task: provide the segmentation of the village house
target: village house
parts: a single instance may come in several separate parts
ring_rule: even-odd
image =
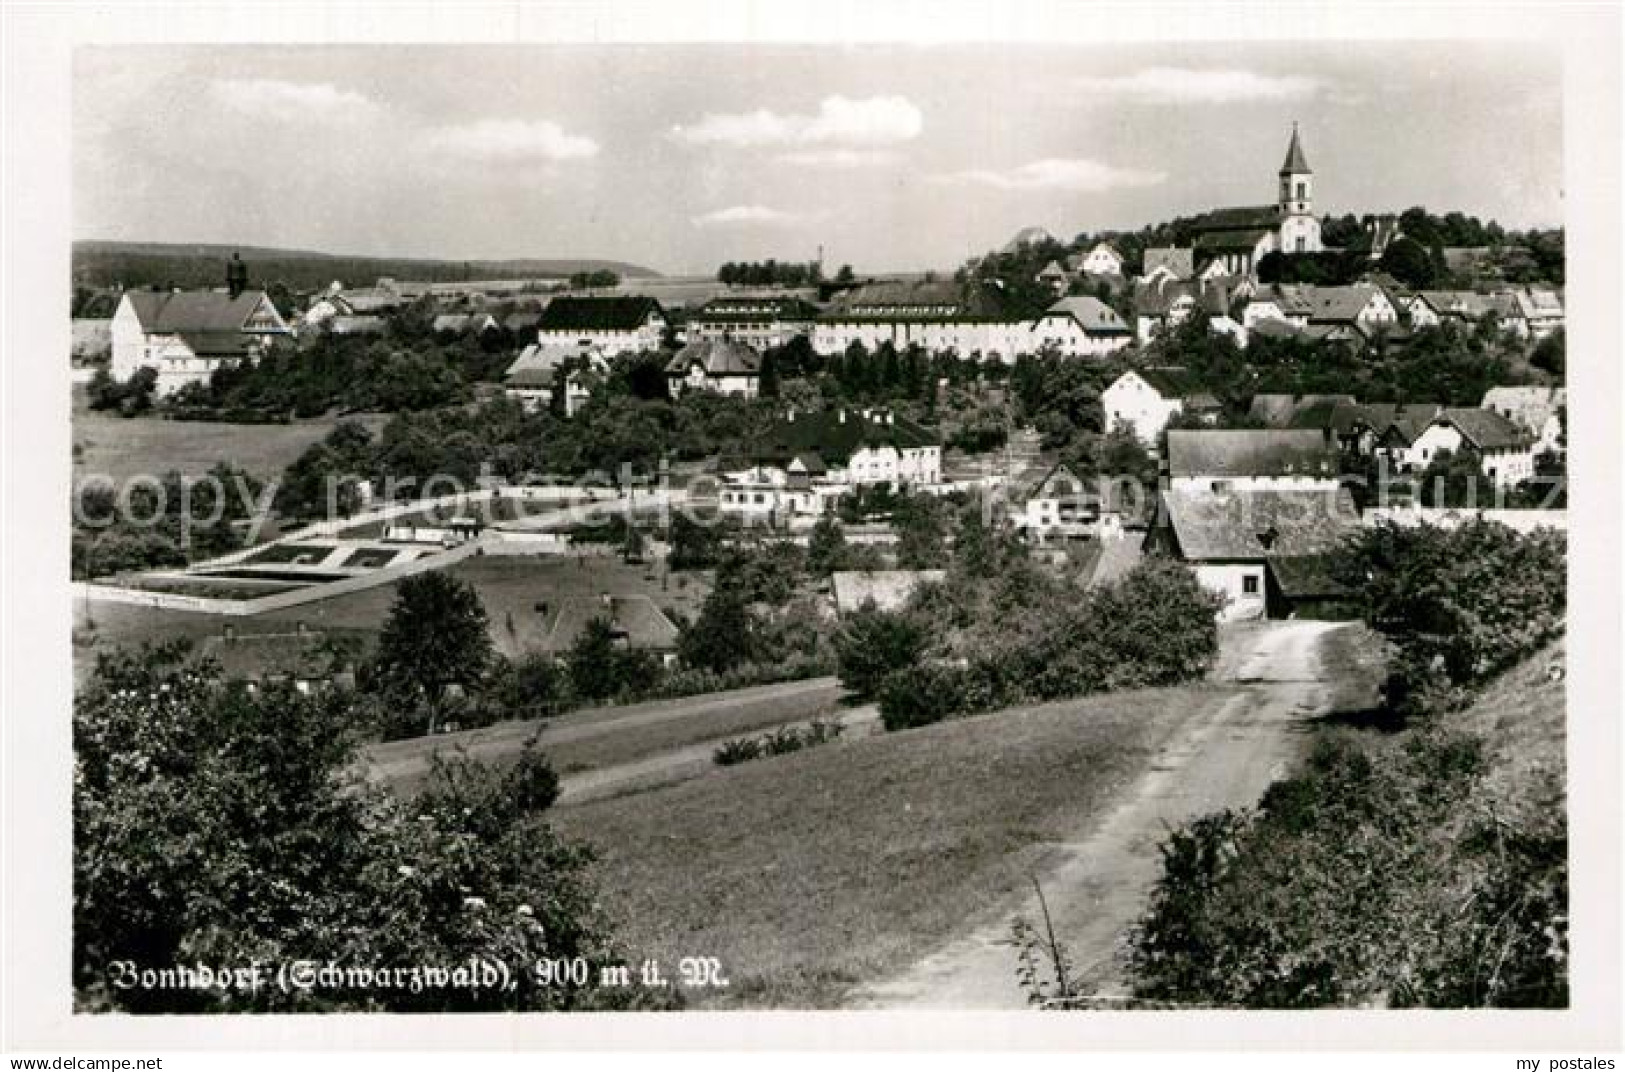
[[[607,359],[621,354],[658,350],[668,321],[659,301],[649,297],[626,296],[608,297],[567,296],[555,297],[547,306],[536,326],[536,338],[539,343],[596,347]]]
[[[1111,242],[1101,241],[1095,243],[1087,253],[1078,258],[1075,270],[1085,275],[1094,276],[1123,276],[1125,259]]]
[[[1399,327],[1399,312],[1381,288],[1367,284],[1356,284],[1351,286],[1305,288],[1301,295],[1309,310],[1308,321],[1310,327],[1349,328],[1368,338],[1380,331],[1391,331]]]
[[[1147,548],[1188,562],[1201,585],[1224,600],[1218,614],[1221,622],[1290,617],[1300,613],[1323,612],[1348,598],[1349,593],[1328,570],[1328,555],[1360,526],[1359,514],[1348,492],[1340,489],[1288,490],[1213,490],[1174,487],[1162,493],[1158,520],[1147,535]]]
[[[380,287],[346,290],[339,281],[333,281],[325,292],[314,298],[299,317],[297,326],[300,331],[317,328],[337,317],[354,316],[382,316],[403,306],[406,302],[396,291]]]
[[[1030,324],[1007,310],[1003,298],[993,286],[983,283],[926,280],[911,282],[870,283],[843,294],[819,319],[812,336],[814,350],[826,356],[844,352],[855,342],[872,352],[888,342],[899,351],[918,345],[932,354],[952,352],[962,358],[995,358],[1011,364],[1030,342]]]
[[[431,323],[431,333],[448,338],[476,335],[481,336],[500,330],[500,324],[493,316],[483,313],[443,313],[435,317]]]
[[[1131,428],[1141,441],[1149,445],[1155,445],[1171,417],[1176,413],[1215,414],[1218,408],[1217,400],[1197,383],[1187,370],[1181,367],[1131,369],[1117,378],[1101,394],[1107,432]]]
[[[1058,297],[1066,293],[1070,284],[1070,276],[1066,270],[1059,262],[1052,260],[1041,269],[1036,278],[1036,282],[1048,288],[1052,293]]]
[[[1561,296],[1557,292],[1547,289],[1529,287],[1513,291],[1511,295],[1515,302],[1517,318],[1522,322],[1525,335],[1536,340],[1543,339],[1565,327],[1565,313]]]
[[[1562,387],[1518,386],[1514,387],[1495,387],[1488,390],[1481,402],[1481,407],[1499,413],[1519,426],[1533,441],[1533,448],[1536,454],[1562,451],[1564,439],[1563,415],[1567,406],[1566,389]]]
[[[1133,334],[1126,323],[1110,306],[1094,297],[1070,297],[1062,299],[1051,306],[1032,324],[1033,341],[1026,346],[1029,351],[1052,350],[1064,356],[1101,358],[1120,351],[1133,341]]]
[[[722,473],[718,504],[722,514],[746,520],[781,524],[792,517],[826,512],[837,497],[861,486],[887,484],[899,488],[935,486],[941,483],[941,446],[935,436],[922,426],[882,409],[839,409],[790,414],[773,425],[759,440],[747,448],[749,466]]]
[[[574,596],[561,599],[541,649],[557,658],[565,658],[592,621],[601,620],[608,624],[613,645],[624,650],[647,652],[669,667],[675,664],[680,630],[647,594],[603,594],[596,596]]]
[[[1156,278],[1143,280],[1134,297],[1134,311],[1136,319],[1135,338],[1139,345],[1147,346],[1159,335],[1171,330],[1187,320],[1197,312],[1199,305],[1200,285],[1193,282],[1177,282],[1160,273]]]
[[[801,298],[784,295],[738,295],[730,294],[712,299],[690,314],[687,324],[689,340],[732,338],[762,350],[786,345],[792,338],[810,336],[819,313],[818,307]]]
[[[288,326],[265,291],[247,289],[247,268],[235,254],[227,266],[227,288],[223,291],[125,291],[111,320],[111,375],[122,382],[144,366],[157,371],[156,394],[166,396],[191,383],[206,383],[217,368],[259,356],[276,339],[292,335]]]
[[[573,417],[590,399],[594,382],[608,373],[608,363],[596,348],[555,344],[546,346],[533,343],[526,346],[504,373],[504,392],[508,397],[518,399],[528,412],[544,410],[550,406],[560,371],[568,365],[563,386],[564,416]]]
[[[1467,452],[1477,459],[1481,471],[1497,488],[1512,487],[1531,479],[1535,476],[1533,440],[1521,427],[1500,413],[1485,408],[1446,408],[1414,440],[1406,460],[1411,469],[1425,469],[1442,451],[1456,454]]]
[[[1167,432],[1167,486],[1175,490],[1202,490],[1218,493],[1233,491],[1332,491],[1341,485],[1339,449],[1315,429],[1198,429]]]
[[[1375,451],[1386,464],[1389,471],[1396,473],[1409,471],[1417,467],[1418,456],[1413,450],[1416,441],[1442,411],[1444,407],[1436,403],[1402,403],[1398,404],[1366,404],[1363,408],[1371,425],[1375,430]]]
[[[692,390],[755,399],[759,392],[761,373],[761,355],[745,343],[726,338],[707,338],[690,342],[674,355],[665,367],[669,388],[674,398]]]
[[[1144,251],[1141,278],[1146,285],[1161,280],[1179,282],[1190,280],[1195,274],[1194,253],[1189,247],[1150,247]]]
[[[378,336],[387,333],[388,324],[384,317],[375,315],[336,315],[325,321],[325,329],[330,335],[341,336]]]
[[[1258,290],[1247,301],[1242,311],[1243,325],[1250,333],[1265,320],[1289,325],[1297,329],[1308,327],[1312,310],[1310,304],[1303,296],[1299,288],[1276,285]]]
[[[1058,461],[1020,493],[1019,510],[1013,513],[1012,524],[1025,538],[1038,542],[1120,538],[1123,534],[1122,514],[1110,500],[1114,490],[1111,480],[1088,482],[1078,477],[1074,471]]]

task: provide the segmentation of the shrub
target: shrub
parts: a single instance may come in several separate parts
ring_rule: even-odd
[[[879,689],[878,704],[883,725],[889,731],[928,725],[945,719],[990,709],[995,705],[996,695],[987,682],[971,669],[938,663],[908,666],[887,675]]]
[[[833,741],[839,737],[846,727],[837,720],[814,720],[803,727],[785,726],[759,736],[727,740],[714,751],[714,762],[719,765],[730,766],[760,758],[787,754]]]
[[[928,638],[925,628],[906,612],[882,611],[867,603],[850,616],[836,635],[835,645],[840,677],[844,685],[863,698],[874,698],[888,675],[917,662],[924,650]]]

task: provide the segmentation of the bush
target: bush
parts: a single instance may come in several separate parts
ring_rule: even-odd
[[[787,754],[833,741],[839,737],[846,727],[837,720],[815,720],[803,727],[785,726],[760,736],[731,739],[725,742],[714,751],[714,762],[718,765],[729,766],[761,758]]]
[[[923,626],[906,613],[882,611],[867,603],[850,616],[837,634],[835,644],[839,673],[843,684],[862,698],[874,698],[888,675],[916,663],[924,650],[928,637]]]
[[[935,663],[900,668],[886,676],[880,688],[878,705],[883,725],[888,731],[919,727],[948,719],[989,709],[995,705],[994,692],[969,668]]]

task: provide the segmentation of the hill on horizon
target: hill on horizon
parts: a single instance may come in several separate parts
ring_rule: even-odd
[[[447,259],[359,256],[245,245],[78,240],[73,243],[73,284],[93,288],[121,285],[129,289],[152,286],[192,288],[218,285],[224,282],[223,262],[237,251],[248,266],[251,282],[262,287],[280,281],[293,290],[316,290],[340,279],[347,287],[372,286],[380,276],[441,283],[465,279],[522,279],[563,278],[580,271],[610,270],[625,278],[660,278],[660,273],[646,267],[612,260],[584,258]]]

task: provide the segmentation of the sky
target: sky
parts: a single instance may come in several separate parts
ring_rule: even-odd
[[[1374,42],[1326,44],[888,46],[612,45],[532,46],[105,46],[80,48],[74,64],[73,198],[75,238],[278,246],[341,254],[469,259],[593,257],[632,262],[669,274],[710,274],[725,260],[812,260],[822,244],[827,268],[850,262],[861,271],[951,268],[1035,225],[1067,240],[1081,231],[1135,227],[1215,207],[1270,203],[1294,120],[1314,174],[1317,213],[1456,209],[1518,228],[1562,223],[1562,71],[1558,53],[1527,44]]]

